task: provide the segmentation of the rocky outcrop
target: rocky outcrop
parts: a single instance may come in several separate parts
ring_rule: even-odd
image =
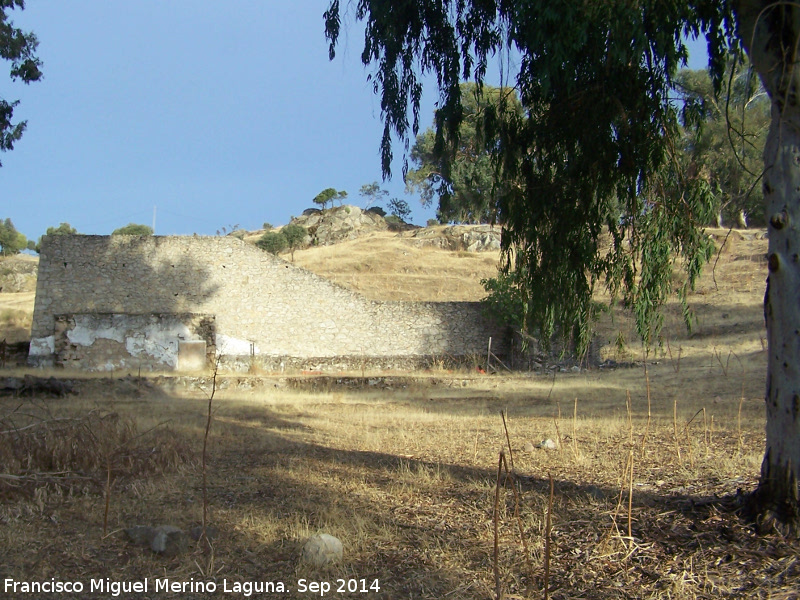
[[[501,237],[501,227],[487,224],[483,225],[457,225],[442,227],[430,227],[417,230],[411,236],[419,245],[424,246],[430,245],[449,250],[474,252],[487,251],[496,251],[500,249]]]
[[[307,228],[308,234],[303,244],[309,246],[314,245],[323,246],[354,239],[378,231],[389,231],[398,232],[418,246],[433,246],[447,250],[477,252],[499,250],[501,241],[501,227],[489,224],[437,226],[422,228],[408,224],[387,222],[379,213],[349,205],[323,210],[311,208],[304,211],[302,215],[293,219],[291,223]]]
[[[30,292],[35,291],[37,278],[38,266],[38,260],[34,257],[22,255],[0,259],[0,292],[9,293]]]
[[[384,218],[378,214],[352,205],[344,205],[323,211],[312,209],[304,211],[303,215],[292,220],[291,223],[305,227],[309,235],[305,241],[306,245],[318,245],[322,246],[356,238],[374,231],[382,231],[390,228]]]

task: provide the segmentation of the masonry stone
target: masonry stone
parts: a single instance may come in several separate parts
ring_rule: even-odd
[[[107,371],[116,369],[195,370],[204,346],[208,363],[219,357],[229,368],[244,369],[255,365],[271,370],[317,366],[327,369],[361,368],[365,365],[425,365],[444,358],[456,360],[484,355],[490,335],[494,353],[503,354],[503,331],[483,317],[478,303],[375,302],[233,237],[75,236],[45,236],[42,241],[29,363],[36,365]]]

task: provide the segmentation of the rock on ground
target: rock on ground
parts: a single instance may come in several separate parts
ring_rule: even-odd
[[[305,544],[302,551],[302,558],[304,562],[317,567],[321,567],[333,562],[341,560],[343,555],[343,546],[341,541],[337,538],[328,534],[319,534],[311,536]]]

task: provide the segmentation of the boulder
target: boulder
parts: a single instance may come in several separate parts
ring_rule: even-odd
[[[150,547],[153,552],[169,557],[175,556],[184,552],[188,549],[188,542],[189,538],[185,532],[181,529],[170,525],[163,525],[155,528],[153,537],[150,542]]]
[[[182,529],[169,525],[162,525],[157,527],[153,527],[137,525],[123,530],[127,536],[134,544],[145,547],[149,547],[153,552],[169,557],[175,556],[184,552],[188,549],[189,537]]]
[[[484,224],[482,225],[455,225],[442,228],[436,227],[421,229],[414,233],[412,237],[418,240],[421,245],[430,245],[449,250],[474,252],[493,251],[501,250],[501,227]]]
[[[343,556],[343,546],[341,541],[337,538],[328,534],[323,534],[312,535],[307,541],[303,547],[302,554],[302,560],[308,564],[317,567],[322,567],[334,562],[340,561]]]
[[[323,211],[312,212],[304,211],[303,215],[292,220],[291,223],[305,227],[309,232],[308,243],[322,246],[356,238],[363,235],[376,231],[386,230],[388,227],[384,219],[380,215],[370,211],[365,211],[356,206],[344,205]]]

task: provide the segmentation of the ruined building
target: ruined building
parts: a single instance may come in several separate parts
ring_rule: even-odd
[[[32,365],[55,366],[87,370],[199,370],[219,357],[224,367],[239,370],[256,367],[270,371],[289,369],[413,368],[441,362],[462,361],[485,354],[490,335],[495,354],[503,351],[501,330],[483,317],[477,303],[393,302],[373,301],[232,237],[86,236],[46,236],[42,242],[29,360]]]

